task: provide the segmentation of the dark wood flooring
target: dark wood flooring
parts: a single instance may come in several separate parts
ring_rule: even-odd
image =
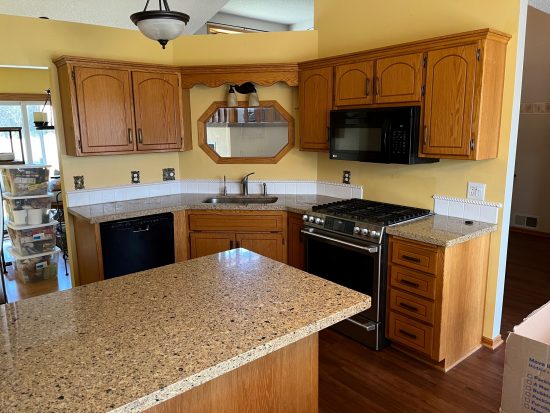
[[[482,348],[446,374],[436,370],[390,347],[377,352],[371,350],[330,330],[320,333],[319,396],[320,413],[331,413],[440,412],[499,412],[505,345],[494,351]],[[512,232],[510,237],[503,310],[502,333],[509,331],[527,315],[550,299],[550,263],[548,259],[550,248],[550,239]]]

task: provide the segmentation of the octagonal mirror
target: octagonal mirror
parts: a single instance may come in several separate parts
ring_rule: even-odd
[[[275,101],[261,101],[260,106],[252,107],[246,106],[246,102],[239,102],[240,106],[236,107],[227,107],[226,102],[214,102],[201,117],[198,122],[198,128],[199,146],[217,163],[276,163],[294,146],[294,118]]]

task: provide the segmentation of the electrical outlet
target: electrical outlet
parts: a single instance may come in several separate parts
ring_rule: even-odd
[[[351,180],[351,172],[349,171],[344,170],[343,173],[342,183],[346,184],[350,184]]]
[[[131,171],[131,183],[134,184],[139,184],[140,182],[140,172],[138,171]]]
[[[468,199],[481,200],[485,200],[485,196],[486,184],[482,183],[468,182],[467,197]]]

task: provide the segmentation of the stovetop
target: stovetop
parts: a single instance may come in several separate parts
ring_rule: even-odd
[[[385,226],[390,225],[428,215],[430,214],[430,210],[366,200],[353,198],[353,199],[344,200],[331,203],[314,206],[311,211],[323,214],[342,218]]]
[[[432,214],[430,210],[360,199],[349,199],[331,203],[314,206],[312,212],[303,216],[304,223],[307,231],[312,233],[321,230],[349,237],[361,242],[374,242],[381,244],[385,238],[385,226],[392,225]]]

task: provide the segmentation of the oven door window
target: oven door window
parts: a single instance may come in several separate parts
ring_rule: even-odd
[[[307,238],[307,271],[323,278],[373,297],[373,292],[376,287],[379,268],[378,263],[378,254],[367,254],[342,247],[337,246],[312,238]]]

